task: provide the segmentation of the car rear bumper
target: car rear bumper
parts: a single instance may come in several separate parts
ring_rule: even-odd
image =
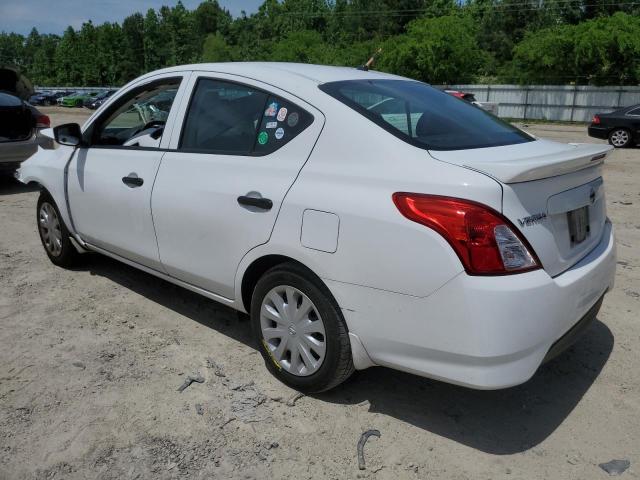
[[[588,135],[595,138],[604,139],[608,139],[608,136],[610,128],[606,127],[590,126],[588,128]]]
[[[554,279],[543,270],[508,276],[486,277],[470,276],[462,272],[428,297],[421,298],[326,280],[342,308],[350,332],[359,338],[372,363],[478,389],[500,389],[524,383],[534,374],[542,362],[569,345],[579,330],[579,323],[595,317],[604,294],[613,286],[616,265],[615,242],[612,225],[607,221],[601,242],[581,261]]]
[[[11,142],[4,142],[0,143],[0,169],[11,169],[16,168],[19,164],[27,159],[37,151],[39,143],[39,135],[33,134],[29,139],[21,141]]]

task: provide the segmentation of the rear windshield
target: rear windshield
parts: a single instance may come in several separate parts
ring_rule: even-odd
[[[319,88],[328,94],[352,108],[394,135],[411,144],[422,148],[436,150],[450,150],[467,149],[509,145],[532,141],[533,137],[476,106],[440,91],[423,83],[407,80],[350,80],[322,84]]]

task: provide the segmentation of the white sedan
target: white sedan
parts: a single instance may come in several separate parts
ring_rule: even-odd
[[[255,339],[269,370],[286,384],[303,391],[322,391],[340,384],[355,370],[380,365],[479,389],[501,389],[528,381],[542,363],[567,347],[595,318],[605,293],[613,286],[616,261],[613,228],[606,215],[602,170],[611,146],[564,144],[535,138],[489,114],[418,81],[381,73],[347,68],[277,63],[233,63],[181,66],[148,73],[120,89],[83,126],[68,124],[55,128],[56,150],[40,150],[21,167],[20,180],[42,186],[36,218],[45,252],[56,266],[69,267],[85,250],[102,253],[250,315]]]

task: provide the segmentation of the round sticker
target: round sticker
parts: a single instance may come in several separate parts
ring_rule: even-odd
[[[277,114],[277,120],[281,122],[285,120],[286,116],[288,111],[286,107],[281,107]]]
[[[296,112],[292,112],[289,116],[287,123],[290,127],[295,127],[297,124],[299,120],[299,114]]]
[[[261,145],[265,145],[268,141],[268,136],[267,132],[266,132],[262,131],[264,132],[260,132],[258,136],[258,143]],[[276,131],[276,135],[277,137],[277,133]]]
[[[264,116],[268,117],[272,117],[275,116],[278,111],[279,104],[276,102],[271,102],[265,111]]]
[[[281,128],[276,129],[275,134],[275,138],[278,140],[282,139],[284,135],[284,129],[280,127]]]

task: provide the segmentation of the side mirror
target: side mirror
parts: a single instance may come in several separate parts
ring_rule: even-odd
[[[78,146],[82,144],[82,134],[80,126],[76,123],[69,123],[58,126],[53,129],[55,139],[59,144],[63,145],[74,146]]]

